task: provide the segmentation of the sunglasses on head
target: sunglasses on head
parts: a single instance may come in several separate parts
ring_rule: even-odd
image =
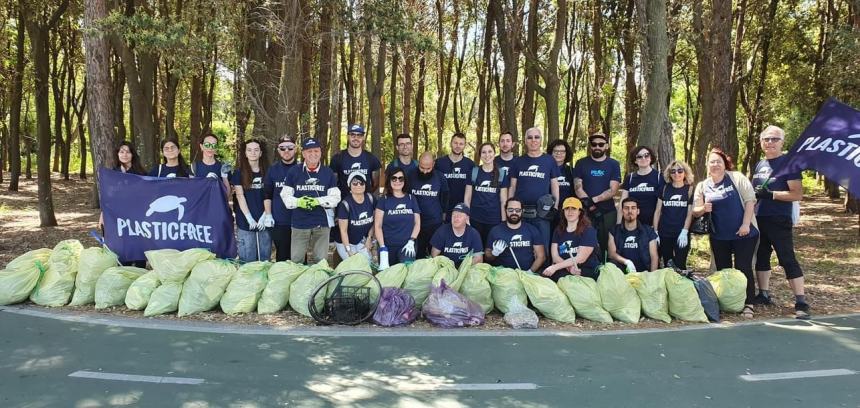
[[[599,147],[601,148],[605,146],[607,144],[604,142],[591,142],[591,146],[594,147]]]
[[[217,147],[217,143],[208,143],[204,142],[203,144],[202,142],[203,147],[209,149],[214,149]]]
[[[670,170],[670,174],[684,174],[685,172],[686,171],[682,168],[676,168]]]
[[[280,145],[278,146],[278,150],[283,151],[287,151],[287,150],[291,151],[295,149],[295,145],[289,144],[287,145]]]
[[[403,176],[392,176],[391,179],[392,182],[403,182],[405,179],[405,177]]]
[[[650,153],[642,153],[644,154],[635,155],[636,159],[638,159],[651,158]]]

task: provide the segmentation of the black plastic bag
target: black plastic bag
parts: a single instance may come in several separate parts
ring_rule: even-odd
[[[717,296],[709,280],[698,277],[693,277],[694,285],[697,291],[700,300],[706,315],[709,321],[719,323],[720,321],[720,310]]]
[[[439,285],[432,288],[429,296],[425,302],[422,310],[423,314],[431,324],[438,326],[447,328],[473,326],[480,325],[484,323],[485,316],[481,307],[464,296],[447,286],[443,278]]]
[[[407,292],[399,288],[389,287],[384,287],[380,296],[378,306],[372,318],[373,322],[379,325],[389,327],[407,325],[415,321],[420,314],[413,297]]]

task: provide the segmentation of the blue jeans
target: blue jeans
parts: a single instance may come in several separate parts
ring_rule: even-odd
[[[270,234],[266,231],[248,231],[237,228],[238,234],[238,251],[239,259],[242,263],[256,261],[270,261],[272,243]]]

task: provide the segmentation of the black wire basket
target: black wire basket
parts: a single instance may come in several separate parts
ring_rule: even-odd
[[[347,271],[334,276],[328,279],[316,288],[309,300],[308,308],[311,315],[318,323],[327,324],[355,325],[367,320],[372,316],[376,309],[378,301],[371,301],[370,286],[348,286],[342,284],[345,277],[354,274],[368,275],[372,282],[379,287],[381,293],[381,284],[373,275],[360,271]],[[316,302],[321,291],[327,291],[331,284],[335,285],[332,291],[325,298],[322,310],[318,310]]]

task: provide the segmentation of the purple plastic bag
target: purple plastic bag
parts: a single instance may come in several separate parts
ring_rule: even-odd
[[[483,311],[480,306],[454,290],[448,287],[443,278],[438,286],[433,287],[429,296],[425,302],[422,310],[423,314],[428,321],[434,325],[447,328],[471,326],[475,326],[483,324],[485,319]]]
[[[415,321],[419,315],[419,311],[415,304],[414,298],[407,292],[399,288],[389,287],[383,287],[380,296],[378,306],[372,318],[373,322],[379,325],[388,327],[395,326],[406,325]]]

